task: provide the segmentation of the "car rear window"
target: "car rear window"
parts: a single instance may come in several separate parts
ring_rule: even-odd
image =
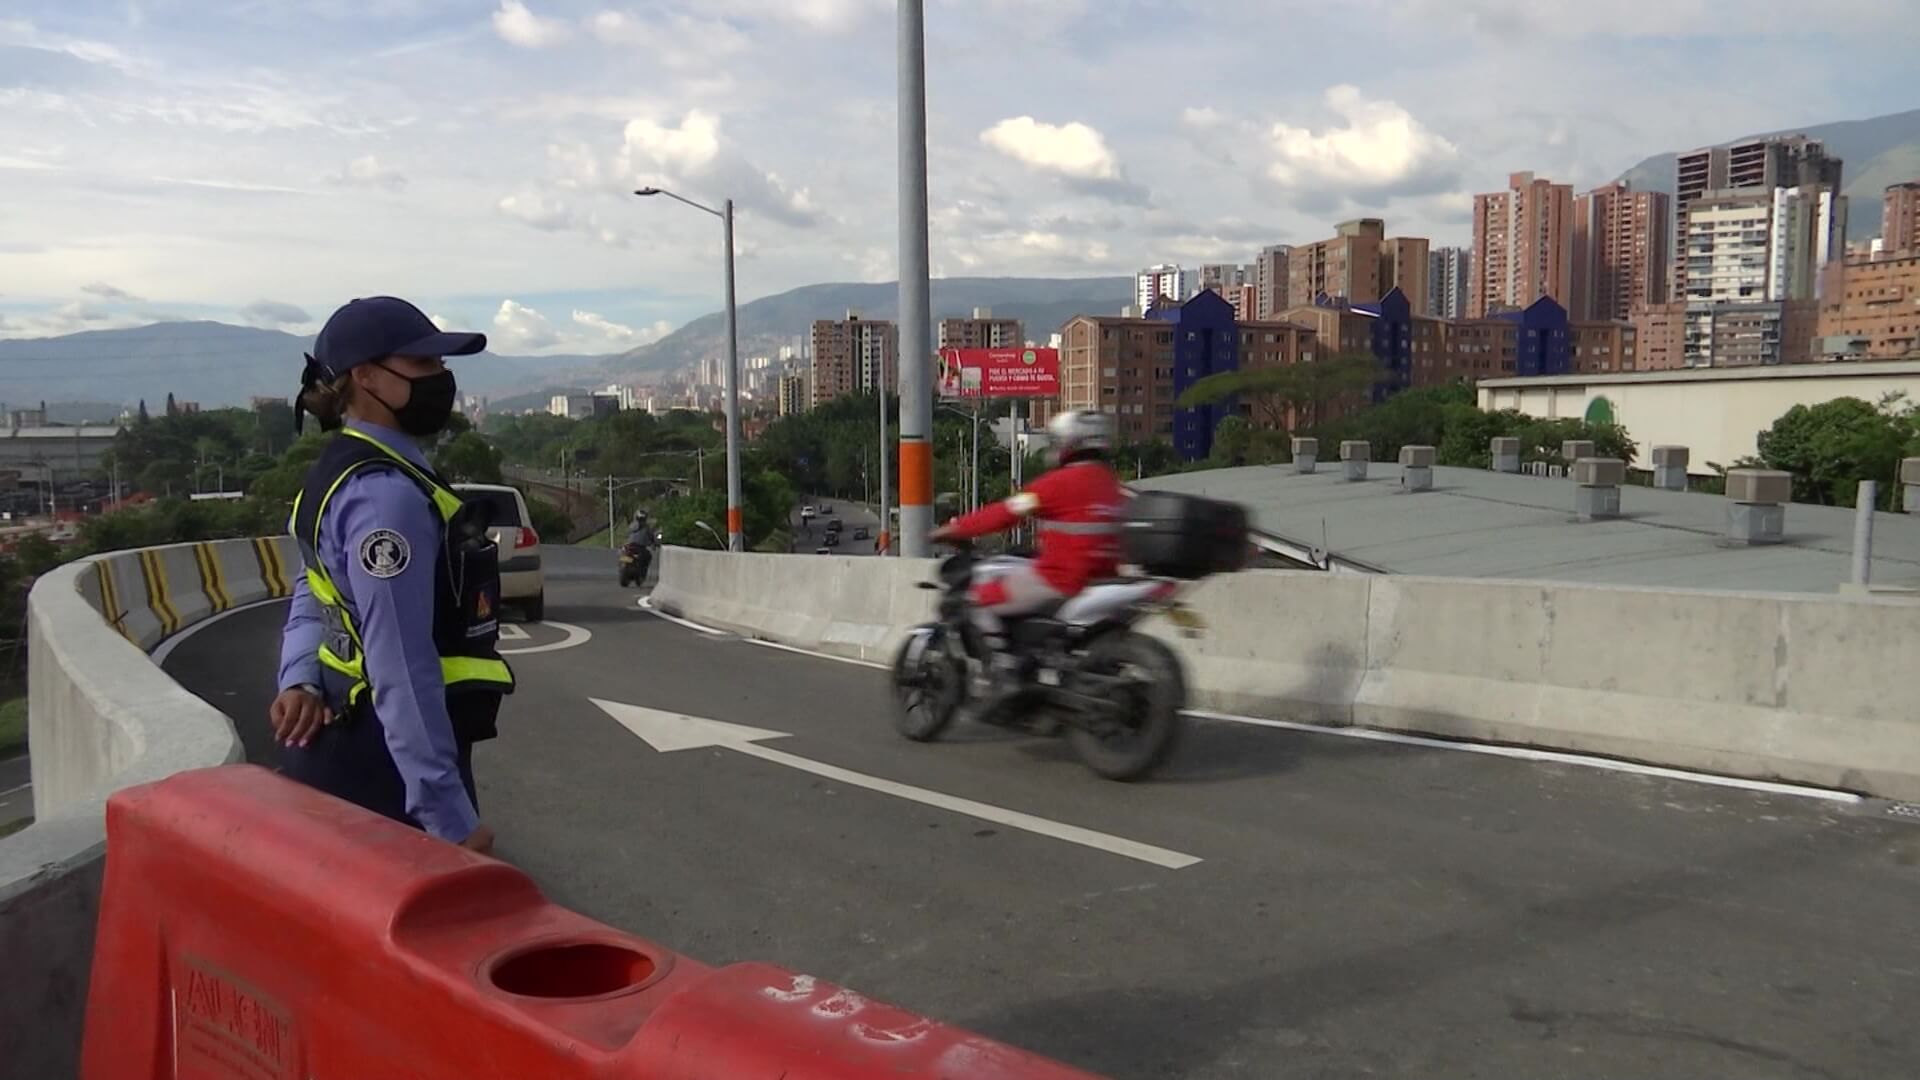
[[[466,490],[461,493],[464,500],[469,503],[484,505],[487,509],[487,525],[497,527],[516,527],[522,524],[518,503],[512,492],[488,490]]]

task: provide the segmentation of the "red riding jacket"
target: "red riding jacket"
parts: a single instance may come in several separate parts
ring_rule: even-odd
[[[1038,549],[1034,567],[1042,579],[1064,595],[1075,595],[1091,580],[1116,575],[1120,562],[1120,517],[1127,498],[1115,471],[1104,461],[1083,459],[1042,475],[1020,493],[950,522],[944,530],[955,538],[970,539],[1006,531],[1028,516],[1037,519]]]

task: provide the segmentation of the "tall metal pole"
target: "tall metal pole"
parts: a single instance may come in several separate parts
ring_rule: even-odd
[[[893,554],[896,540],[891,534],[891,498],[888,439],[887,397],[884,374],[884,365],[876,365],[876,379],[879,401],[879,470],[878,499],[880,510],[880,549],[882,554]]]
[[[980,484],[979,469],[980,427],[981,413],[980,406],[977,401],[973,416],[972,444],[970,472],[971,481],[970,510],[978,510],[980,506]]]
[[[921,558],[931,553],[927,538],[933,524],[932,399],[932,339],[930,323],[930,273],[928,207],[924,0],[898,0],[898,130],[900,346],[898,358],[901,401],[900,446],[901,555]]]
[[[615,540],[615,478],[610,474],[607,481],[608,489],[608,541],[610,550],[618,550]]]
[[[744,551],[744,529],[741,478],[739,403],[739,366],[734,258],[734,202],[729,198],[724,201],[723,219],[727,326],[727,369],[725,379],[726,404],[727,492],[727,526],[729,551]]]

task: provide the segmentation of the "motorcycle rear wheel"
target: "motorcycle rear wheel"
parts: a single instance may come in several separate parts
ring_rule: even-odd
[[[1090,728],[1078,722],[1068,729],[1066,738],[1078,757],[1093,771],[1104,778],[1123,781],[1141,778],[1166,760],[1174,748],[1183,727],[1181,712],[1187,700],[1184,672],[1178,658],[1163,642],[1139,633],[1127,632],[1112,635],[1094,643],[1087,658],[1087,670],[1097,674],[1123,677],[1123,685],[1116,691],[1123,704],[1116,716],[1095,720]]]
[[[895,698],[893,725],[901,735],[913,741],[925,742],[937,739],[957,716],[966,696],[967,674],[965,666],[949,647],[947,626],[932,624],[909,635],[896,652],[891,671],[891,682]],[[917,637],[923,631],[930,635],[916,657],[912,655]]]

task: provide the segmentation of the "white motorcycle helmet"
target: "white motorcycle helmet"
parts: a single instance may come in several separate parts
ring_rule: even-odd
[[[1092,410],[1065,411],[1053,417],[1047,425],[1049,440],[1048,458],[1054,466],[1067,464],[1086,456],[1109,454],[1113,448],[1113,423],[1110,417]]]

